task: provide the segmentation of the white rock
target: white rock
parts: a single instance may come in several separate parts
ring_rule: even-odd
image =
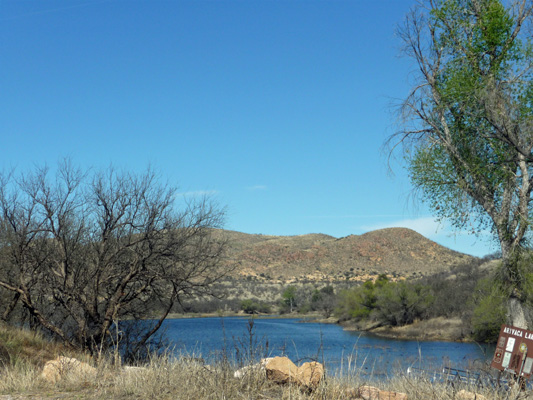
[[[41,378],[51,383],[55,383],[67,377],[72,378],[88,379],[96,377],[96,369],[88,364],[80,361],[74,358],[59,356],[59,357],[46,363],[41,374]]]

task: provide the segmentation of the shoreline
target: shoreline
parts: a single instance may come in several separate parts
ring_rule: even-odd
[[[234,317],[245,318],[268,319],[310,319],[317,320],[315,319],[321,315],[317,314],[311,314],[304,316],[300,314],[296,313],[280,314],[252,314],[229,312],[222,313],[189,313],[183,314],[179,313],[171,314],[165,319],[180,319],[203,318],[215,318]]]
[[[363,327],[348,323],[343,325],[345,330],[358,331],[366,332],[379,337],[398,340],[425,341],[459,342],[468,343],[475,342],[464,326],[463,322],[458,318],[452,318],[448,319],[441,317],[418,321],[411,324],[398,327],[385,326],[371,327]]]
[[[222,313],[191,313],[183,314],[179,313],[169,314],[168,319],[214,318],[232,317],[266,319],[300,319],[302,323],[314,323],[335,324],[340,326],[347,331],[361,332],[383,338],[398,340],[423,341],[466,342],[474,342],[470,335],[466,330],[461,320],[457,318],[448,319],[441,317],[416,322],[412,324],[399,327],[361,325],[351,322],[341,322],[336,318],[332,317],[326,318],[319,314],[308,314],[304,315],[296,313],[280,314],[251,314],[228,312]]]

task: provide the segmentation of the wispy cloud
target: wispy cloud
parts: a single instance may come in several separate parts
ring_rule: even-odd
[[[196,191],[192,191],[177,193],[176,196],[189,197],[193,197],[212,196],[217,194],[220,192],[217,190],[198,190]]]
[[[248,190],[253,191],[264,191],[268,189],[269,188],[265,185],[253,185],[255,186],[251,186],[247,187]]]

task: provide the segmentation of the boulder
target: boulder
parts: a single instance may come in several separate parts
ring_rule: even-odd
[[[486,400],[486,397],[480,394],[474,392],[470,392],[463,389],[464,390],[459,391],[456,396],[456,399],[461,400]]]
[[[279,384],[285,384],[289,383],[293,384],[297,384],[297,380],[298,368],[289,358],[285,357],[273,357],[266,363],[265,367],[267,378],[272,381]]]
[[[252,373],[256,373],[261,371],[265,371],[265,365],[273,358],[263,358],[259,363],[248,366],[246,366],[234,372],[234,377],[237,378],[243,378],[247,375]]]
[[[313,390],[317,388],[324,375],[324,368],[322,364],[317,362],[307,362],[298,367],[298,378],[299,384]]]
[[[361,398],[365,400],[408,400],[407,394],[399,392],[395,392],[380,390],[379,388],[365,385],[364,385],[355,390],[349,392],[350,398],[356,399]]]
[[[234,372],[234,377],[237,378],[243,378],[247,375],[253,373],[262,369],[265,369],[259,364],[253,364],[255,365],[246,366],[242,368],[241,368]]]
[[[89,378],[94,378],[96,375],[96,369],[88,364],[80,361],[74,358],[60,356],[53,360],[49,361],[45,364],[41,374],[41,378],[50,383],[55,383],[67,377],[80,378],[86,379]]]
[[[324,369],[323,365],[317,362],[308,362],[303,364],[299,367],[294,364],[288,357],[274,357],[265,362],[265,366],[266,374],[268,379],[279,384],[295,384],[305,389],[312,390],[317,388],[324,375]]]

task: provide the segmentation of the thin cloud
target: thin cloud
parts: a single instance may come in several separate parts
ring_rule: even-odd
[[[196,191],[191,191],[179,193],[177,193],[177,196],[188,197],[195,197],[208,196],[212,196],[217,194],[220,192],[217,190],[200,190]]]

